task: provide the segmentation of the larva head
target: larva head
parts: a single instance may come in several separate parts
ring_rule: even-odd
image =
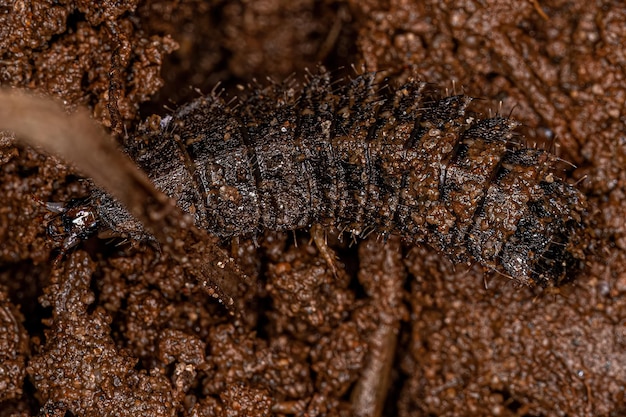
[[[96,233],[99,227],[99,220],[95,209],[84,200],[73,200],[65,206],[61,207],[48,204],[49,209],[57,213],[48,223],[46,227],[47,233],[50,238],[55,241],[62,244],[62,250],[66,251]]]

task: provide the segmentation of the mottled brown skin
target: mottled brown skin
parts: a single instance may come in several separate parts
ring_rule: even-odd
[[[383,235],[398,234],[411,243],[427,243],[458,263],[480,262],[484,267],[529,285],[554,286],[571,279],[583,259],[585,200],[578,190],[556,178],[552,170],[557,158],[542,150],[524,148],[515,141],[517,122],[498,116],[486,119],[474,118],[467,109],[472,99],[461,95],[444,97],[425,83],[411,81],[397,88],[375,84],[373,74],[360,75],[339,88],[331,87],[328,74],[322,70],[319,75],[312,75],[301,92],[289,85],[276,84],[254,91],[236,106],[228,106],[217,94],[199,98],[162,120],[159,128],[148,133],[128,152],[159,188],[177,201],[178,206],[195,215],[197,225],[220,237],[251,236],[265,229],[287,231],[322,224],[361,235],[374,231]],[[106,195],[97,191],[91,200],[106,227],[141,238],[143,229],[122,207]]]

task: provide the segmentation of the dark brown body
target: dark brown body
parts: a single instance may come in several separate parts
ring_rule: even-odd
[[[424,83],[410,82],[395,89],[373,84],[373,75],[361,75],[342,88],[332,88],[325,73],[312,77],[300,92],[288,86],[274,85],[257,91],[236,106],[227,106],[221,98],[213,95],[197,99],[161,121],[161,126],[127,151],[159,188],[176,200],[183,209],[194,214],[198,225],[218,236],[254,235],[262,229],[290,230],[308,227],[314,224],[331,225],[358,235],[373,231],[384,234],[400,234],[409,242],[429,244],[459,264],[476,261],[488,268],[530,285],[557,285],[570,278],[583,259],[585,200],[578,190],[556,178],[552,171],[556,159],[546,151],[523,148],[513,141],[516,122],[500,117],[476,120],[466,110],[471,100],[464,96],[443,97]],[[139,236],[142,229],[124,209],[100,191],[95,193],[92,200],[105,227]]]

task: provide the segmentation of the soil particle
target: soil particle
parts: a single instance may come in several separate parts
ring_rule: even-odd
[[[218,394],[231,385],[241,383],[272,392],[275,398],[279,400],[304,397],[312,392],[309,367],[307,360],[310,348],[301,343],[290,341],[286,338],[273,339],[270,346],[262,339],[258,338],[252,333],[236,329],[232,324],[228,324],[215,327],[208,339],[211,354],[207,359],[207,369],[202,391],[206,394]]]
[[[186,364],[191,364],[195,366],[199,366],[203,364],[205,360],[205,345],[200,339],[177,330],[167,329],[163,333],[159,338],[158,346],[159,352],[159,359],[164,363],[169,364],[177,361]]]
[[[231,385],[219,396],[223,402],[224,416],[232,417],[247,416],[251,415],[258,416],[270,416],[273,401],[266,391],[243,386]]]
[[[160,374],[151,375],[134,369],[137,360],[116,346],[110,336],[111,317],[101,308],[97,306],[90,312],[90,305],[96,300],[89,288],[95,266],[86,253],[78,251],[69,257],[64,270],[56,270],[40,301],[44,307],[53,307],[52,319],[48,321],[50,327],[46,332],[46,341],[40,352],[30,359],[27,370],[36,388],[41,392],[46,415],[63,416],[68,411],[74,415],[105,415],[134,416],[138,415],[171,416],[176,414],[169,381]]]
[[[226,20],[224,35],[224,46],[234,52],[229,61],[230,71],[239,76],[248,76],[248,74],[271,75],[281,74],[287,76],[295,70],[294,63],[302,63],[310,67],[319,62],[323,43],[330,34],[332,25],[342,18],[333,10],[333,2],[329,1],[317,2],[310,0],[290,1],[230,2],[224,6],[223,16]],[[251,26],[248,22],[255,22]]]
[[[328,62],[343,58],[354,52],[349,11],[343,0],[329,0],[319,1],[307,0],[289,1],[281,0],[259,1],[215,1],[188,0],[183,2],[160,1],[146,2],[139,6],[138,12],[150,33],[171,34],[180,47],[165,64],[163,74],[166,84],[159,94],[159,98],[165,103],[171,102],[182,103],[198,95],[189,86],[205,91],[212,89],[218,83],[230,89],[237,83],[248,83],[253,79],[264,80],[267,76],[279,81],[291,76],[302,78],[307,68],[314,68],[321,61]]]
[[[327,336],[322,337],[311,353],[312,364],[311,369],[317,373],[316,388],[322,393],[327,395],[331,393],[342,396],[356,379],[359,375],[358,371],[362,368],[367,350],[367,345],[355,323],[347,322],[338,326]]]
[[[170,53],[178,46],[170,37],[146,36],[130,17],[137,4],[132,1],[122,5],[118,2],[108,1],[104,3],[81,2],[58,5],[53,2],[20,1],[14,2],[5,13],[0,14],[0,26],[4,29],[0,41],[3,64],[0,74],[0,80],[4,85],[25,86],[63,98],[69,109],[79,104],[92,106],[95,117],[118,133],[123,131],[122,123],[136,118],[139,103],[144,101],[163,85],[159,74],[164,54]]]
[[[0,286],[0,328],[3,330],[0,333],[0,402],[19,398],[22,394],[22,387],[25,374],[25,359],[29,353],[28,339],[28,335],[22,324],[24,318],[17,307],[10,302],[7,289]]]
[[[29,260],[35,263],[46,262],[50,256],[49,249],[46,244],[46,237],[41,231],[42,213],[34,197],[41,198],[45,200],[54,201],[54,187],[63,184],[69,185],[62,179],[69,173],[67,166],[61,165],[56,158],[43,156],[31,149],[18,149],[11,145],[0,147],[2,158],[2,164],[0,168],[2,175],[0,198],[0,240],[2,244],[0,248],[0,258],[3,262],[14,263],[23,260]],[[72,193],[71,184],[69,189],[65,189],[66,193]],[[79,184],[73,184],[74,193],[77,189]]]
[[[591,282],[565,290],[560,294],[535,294],[525,289],[516,289],[498,278],[488,281],[488,291],[480,281],[465,279],[469,271],[453,271],[450,265],[443,265],[423,250],[413,249],[407,259],[410,273],[417,278],[410,284],[413,322],[408,354],[402,360],[402,369],[409,378],[403,389],[399,405],[400,415],[408,416],[416,413],[446,415],[473,415],[480,410],[489,410],[500,415],[569,415],[574,407],[583,415],[608,415],[618,408],[626,374],[623,367],[614,365],[625,363],[622,335],[624,331],[622,320],[615,321],[615,306],[607,308],[607,304],[622,303],[619,299],[600,294],[598,283]]]
[[[277,261],[269,264],[267,292],[272,299],[274,310],[270,316],[277,331],[289,333],[295,337],[314,343],[324,334],[330,333],[339,323],[347,318],[354,300],[354,293],[348,289],[349,277],[343,273],[336,277],[332,275],[325,261],[316,256],[316,250],[310,245],[305,245],[299,248],[291,247],[281,255]]]

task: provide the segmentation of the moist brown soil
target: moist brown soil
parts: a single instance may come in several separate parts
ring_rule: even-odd
[[[553,292],[527,288],[477,268],[456,267],[425,247],[406,247],[393,238],[384,243],[374,235],[350,245],[351,237],[329,242],[345,265],[334,277],[306,234],[287,235],[269,233],[254,242],[242,240],[231,245],[240,267],[254,280],[236,301],[242,314],[233,317],[168,257],[148,245],[90,240],[56,263],[45,229],[45,212],[37,201],[65,201],[88,194],[90,186],[66,162],[17,145],[8,132],[0,140],[0,416],[52,415],[249,416],[273,415],[528,416],[626,416],[626,134],[624,129],[626,92],[626,5],[619,1],[592,2],[580,0],[526,1],[309,0],[185,1],[100,2],[9,1],[0,6],[0,83],[60,97],[69,110],[85,105],[121,144],[145,117],[173,107],[221,83],[227,94],[236,94],[238,85],[266,79],[301,78],[321,61],[339,78],[364,68],[392,76],[409,71],[443,88],[481,98],[475,105],[485,113],[510,114],[522,122],[527,143],[551,147],[564,161],[563,177],[577,183],[589,199],[592,255],[575,281]]]

